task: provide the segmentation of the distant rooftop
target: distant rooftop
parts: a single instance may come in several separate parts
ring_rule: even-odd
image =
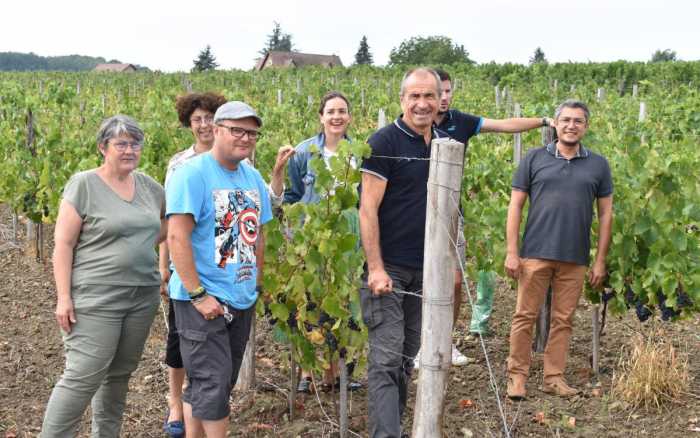
[[[341,59],[335,55],[310,54],[298,52],[269,51],[266,55],[259,59],[255,67],[256,70],[261,70],[270,67],[301,67],[313,65],[319,65],[329,67],[343,66]]]
[[[109,63],[97,64],[93,71],[114,72],[132,72],[137,70],[133,64]]]

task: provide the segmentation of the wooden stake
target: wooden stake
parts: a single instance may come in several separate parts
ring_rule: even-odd
[[[12,243],[17,244],[18,224],[18,217],[16,212],[13,212],[12,217],[12,224],[13,238]]]
[[[288,401],[289,417],[290,421],[293,421],[295,417],[295,403],[297,396],[298,375],[296,367],[296,362],[294,358],[293,350],[293,346],[290,342],[289,348],[290,354],[290,389]]]
[[[239,373],[238,379],[234,388],[237,391],[247,391],[253,389],[255,386],[255,352],[256,348],[255,337],[255,329],[256,317],[253,311],[249,336]]]
[[[423,275],[422,327],[421,333],[420,363],[412,438],[431,438],[444,436],[442,429],[445,397],[448,381],[448,372],[451,365],[454,273],[456,268],[456,252],[453,245],[456,241],[458,214],[458,204],[456,197],[461,189],[464,145],[450,138],[441,138],[432,140],[426,216],[425,241],[425,253]]]
[[[513,136],[514,140],[513,157],[513,161],[515,165],[519,164],[522,156],[522,138],[521,133],[516,133]],[[519,103],[515,103],[513,116],[517,118],[521,116],[521,108]]]
[[[551,316],[551,312],[552,290],[550,286],[546,294],[545,302],[543,304],[540,308],[536,324],[536,328],[535,339],[533,345],[533,350],[538,353],[543,353],[546,347],[550,328]]]
[[[599,310],[599,304],[594,304],[592,311],[592,331],[593,329],[592,338],[592,366],[593,374],[598,376],[599,372],[599,357],[600,339],[599,335],[600,333]]]
[[[377,129],[381,129],[383,127],[387,124],[385,112],[384,111],[381,107],[378,111],[377,125]]]
[[[555,134],[556,132],[554,128],[545,126],[541,128],[541,141],[543,146],[545,146],[553,142],[554,140]]]
[[[605,89],[603,88],[598,88],[597,91],[597,99],[599,103],[605,99]]]
[[[37,237],[36,241],[37,251],[36,249],[37,254],[37,258],[39,262],[43,263],[45,259],[44,248],[44,230],[43,223],[37,223]]]
[[[348,434],[348,419],[349,415],[348,410],[348,377],[346,361],[344,355],[341,355],[338,362],[340,385],[340,401],[339,414],[340,438],[347,438]]]
[[[282,91],[283,90],[279,89],[277,91],[277,105],[281,105],[282,103]]]
[[[495,97],[495,104],[497,108],[500,108],[501,104],[501,92],[499,87],[497,86],[494,87]]]

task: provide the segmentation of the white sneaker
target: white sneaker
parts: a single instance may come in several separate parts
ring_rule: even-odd
[[[465,365],[469,363],[469,359],[458,350],[454,344],[452,346],[452,365],[455,366],[461,366]]]

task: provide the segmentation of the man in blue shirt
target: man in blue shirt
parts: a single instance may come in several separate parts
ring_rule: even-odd
[[[441,93],[437,115],[434,121],[438,129],[444,132],[452,138],[464,144],[466,149],[469,139],[480,133],[518,133],[545,126],[552,126],[552,120],[548,118],[523,118],[491,119],[466,113],[450,108],[453,93],[451,77],[445,70],[435,69],[441,80]],[[456,273],[454,299],[454,313],[453,328],[456,326],[461,305],[462,289],[462,273],[460,268]],[[465,243],[463,233],[463,220],[461,217],[458,233],[458,244],[462,266],[466,263],[465,255]],[[466,357],[453,346],[452,357],[452,364],[456,366],[464,365],[469,362]]]
[[[262,122],[253,109],[245,103],[235,101],[221,105],[214,115],[214,143],[211,151],[189,160],[171,177],[166,193],[167,216],[169,221],[168,242],[175,269],[169,287],[181,339],[181,352],[189,384],[183,395],[183,407],[187,436],[225,437],[228,423],[230,393],[236,381],[247,341],[261,277],[264,247],[262,225],[272,219],[270,200],[264,181],[257,170],[242,161],[252,154]]]

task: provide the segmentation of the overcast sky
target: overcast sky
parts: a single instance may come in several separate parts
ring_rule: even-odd
[[[166,71],[189,70],[199,51],[209,44],[221,68],[251,69],[275,22],[280,21],[283,31],[292,35],[295,49],[303,52],[339,55],[346,66],[352,63],[362,35],[366,35],[376,64],[387,64],[390,50],[412,36],[444,35],[465,46],[471,58],[480,63],[489,61],[527,63],[536,47],[541,47],[550,62],[582,61],[648,60],[656,49],[673,49],[682,60],[700,60],[700,2],[693,0],[560,0],[518,1],[514,0],[460,1],[401,1],[357,0],[341,1],[261,0],[256,1],[182,0],[59,1],[12,0],[3,2],[0,18],[0,51],[33,52],[42,55],[80,54],[115,59]]]

